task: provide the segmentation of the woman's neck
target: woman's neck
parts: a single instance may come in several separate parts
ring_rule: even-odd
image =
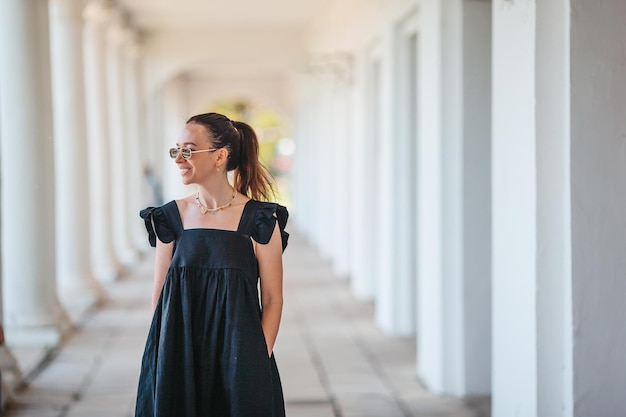
[[[210,209],[213,208],[219,207],[227,203],[233,199],[234,189],[229,183],[226,178],[221,178],[213,183],[198,184],[198,189],[199,197],[203,205]]]

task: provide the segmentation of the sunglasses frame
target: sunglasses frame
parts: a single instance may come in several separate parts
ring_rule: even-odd
[[[194,153],[207,152],[212,152],[217,151],[217,148],[212,148],[201,150],[193,150],[189,147],[180,148],[176,147],[176,148],[169,148],[169,154],[172,159],[176,159],[179,153],[183,159],[188,160],[191,158]]]

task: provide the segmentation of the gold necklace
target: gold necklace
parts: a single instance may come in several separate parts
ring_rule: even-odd
[[[205,206],[200,202],[199,195],[199,190],[197,193],[195,197],[196,202],[198,207],[199,208],[202,215],[209,213],[210,215],[214,215],[219,211],[221,211],[225,209],[231,205],[235,198],[237,193],[235,189],[233,187],[233,192],[232,196],[228,202],[224,205],[212,209]]]

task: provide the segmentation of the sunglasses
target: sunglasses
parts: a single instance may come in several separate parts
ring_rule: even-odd
[[[213,152],[217,150],[216,148],[213,148],[201,150],[192,151],[190,147],[186,147],[184,148],[170,148],[169,150],[169,154],[172,159],[175,159],[178,155],[180,153],[183,159],[187,160],[191,158],[193,153],[206,152]]]

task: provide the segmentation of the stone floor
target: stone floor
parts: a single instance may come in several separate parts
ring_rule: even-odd
[[[275,352],[282,377],[288,417],[489,417],[488,400],[473,401],[471,407],[461,401],[433,396],[424,389],[415,376],[415,345],[413,340],[386,336],[374,326],[372,305],[357,300],[350,294],[347,283],[334,277],[330,268],[305,241],[293,234],[285,258],[285,306],[282,324]],[[48,353],[43,363],[42,355],[24,349],[15,352],[27,375],[28,383],[3,415],[9,417],[133,417],[135,391],[141,356],[150,318],[151,259],[147,259],[137,268],[132,275],[107,287],[108,301],[101,307],[85,315],[60,349]]]

